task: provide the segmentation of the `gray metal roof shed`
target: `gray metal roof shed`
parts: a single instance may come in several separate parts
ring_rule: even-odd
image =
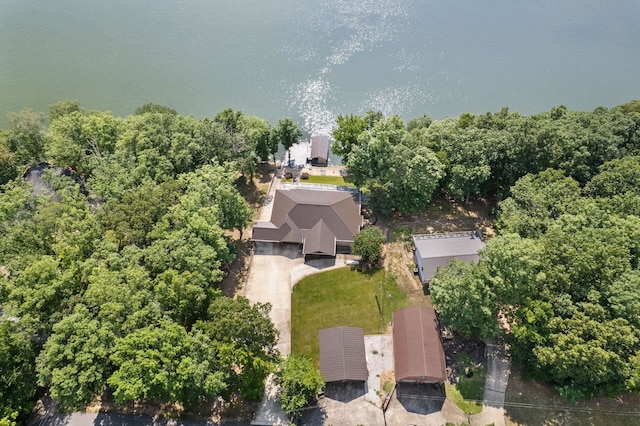
[[[447,265],[451,259],[458,259],[469,262],[474,262],[479,260],[479,252],[485,245],[479,234],[474,231],[464,232],[437,234],[418,234],[412,236],[415,252],[414,256],[419,269],[419,273],[422,283],[428,282],[435,273],[438,267]]]
[[[311,151],[310,155],[312,162],[324,165],[328,164],[329,152],[329,137],[325,135],[316,135],[311,137]]]

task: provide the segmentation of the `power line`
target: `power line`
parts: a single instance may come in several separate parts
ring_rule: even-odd
[[[622,411],[615,409],[592,408],[584,407],[551,406],[545,405],[520,402],[509,402],[505,401],[503,405],[505,407],[518,408],[535,409],[561,411],[574,412],[599,413],[604,414],[611,414],[621,416],[640,416],[640,411]],[[413,395],[401,394],[396,396],[398,400],[405,399],[417,399],[441,402],[443,402],[446,398],[434,396],[422,395]],[[483,405],[483,400],[465,399],[465,401]]]

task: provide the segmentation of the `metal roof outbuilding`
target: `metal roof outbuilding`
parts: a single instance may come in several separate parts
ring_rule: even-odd
[[[320,357],[320,370],[326,382],[348,381],[366,381],[368,378],[368,370],[367,370],[363,329],[351,327],[336,327],[334,328],[319,330]]]
[[[429,307],[411,306],[394,312],[392,328],[394,353],[394,363],[396,382],[443,383],[446,379],[445,359],[435,310]]]

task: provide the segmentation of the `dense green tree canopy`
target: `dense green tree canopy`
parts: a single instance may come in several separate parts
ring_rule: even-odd
[[[640,144],[640,116],[633,103],[610,109],[598,108],[592,112],[571,111],[562,106],[540,114],[529,116],[512,113],[506,107],[496,113],[487,113],[483,115],[463,114],[456,118],[432,120],[428,117],[408,122],[405,130],[393,116],[385,119],[381,115],[339,116],[334,129],[334,152],[342,154],[350,177],[359,186],[375,194],[373,207],[381,213],[389,213],[389,204],[403,212],[410,212],[392,197],[378,202],[381,193],[392,191],[390,176],[382,177],[381,173],[389,166],[384,156],[390,155],[391,147],[402,144],[415,151],[419,147],[432,151],[443,164],[442,175],[437,179],[439,188],[453,198],[464,200],[477,196],[497,195],[504,199],[518,179],[527,174],[536,174],[550,168],[559,170],[582,186],[598,173],[602,163],[629,155],[637,155]],[[430,174],[416,180],[434,180]],[[628,199],[625,199],[622,208],[628,208]]]
[[[258,304],[251,306],[246,298],[241,297],[234,299],[219,297],[210,304],[208,313],[209,321],[199,321],[195,326],[214,342],[220,358],[227,366],[232,364],[237,367],[227,372],[231,378],[229,384],[246,397],[252,399],[260,399],[264,390],[264,381],[267,375],[275,371],[276,366],[280,359],[280,354],[275,344],[278,338],[278,332],[269,318],[270,304]]]
[[[382,253],[383,245],[386,241],[386,237],[382,233],[381,229],[375,226],[367,226],[360,231],[355,237],[352,249],[352,253],[361,257],[362,261],[367,264],[373,264],[377,263]]]
[[[0,419],[11,423],[30,411],[37,384],[48,389],[50,395],[64,408],[81,408],[107,389],[120,402],[143,399],[188,405],[216,395],[238,393],[255,400],[261,396],[264,378],[278,365],[277,333],[269,318],[269,305],[250,306],[246,300],[233,301],[222,296],[218,285],[236,256],[231,232],[245,229],[253,213],[235,186],[239,174],[253,170],[259,144],[267,156],[271,127],[266,121],[227,109],[213,119],[184,118],[169,108],[151,104],[139,108],[134,115],[119,119],[108,112],[84,111],[75,100],[51,105],[49,128],[44,127],[43,115],[26,110],[11,116],[12,128],[0,134],[0,161],[4,165],[0,193],[0,314],[0,369]],[[43,159],[48,161],[37,189],[17,175],[21,169]]]
[[[363,187],[368,196],[370,205],[378,212],[386,216],[397,210],[404,213],[413,213],[424,210],[445,174],[445,168],[434,152],[427,147],[417,146],[412,142],[413,135],[406,130],[400,117],[394,116],[387,119],[379,119],[371,130],[360,135],[357,145],[352,146],[347,164],[349,178],[359,187]]]
[[[253,215],[235,186],[240,174],[251,176],[258,162],[295,143],[302,133],[289,117],[275,125],[228,108],[212,118],[181,116],[173,109],[148,103],[123,119],[101,111],[86,111],[74,100],[51,105],[47,127],[44,115],[27,109],[9,115],[10,127],[0,134],[0,422],[13,422],[29,411],[38,382],[64,407],[82,407],[107,388],[120,402],[146,398],[154,402],[196,403],[204,397],[238,392],[251,399],[260,397],[263,380],[278,364],[277,334],[269,319],[269,306],[223,298],[218,285],[236,256],[232,236],[245,229]],[[478,265],[454,263],[434,276],[431,293],[444,321],[463,334],[488,337],[505,334],[515,361],[572,394],[640,389],[640,328],[639,319],[640,210],[639,183],[640,109],[636,101],[614,108],[580,112],[561,107],[527,117],[507,111],[434,120],[426,116],[405,123],[399,116],[384,117],[378,112],[338,118],[334,149],[343,155],[350,179],[362,189],[371,208],[384,215],[421,212],[438,191],[454,198],[498,197],[499,236],[488,242]],[[314,367],[291,357],[283,367],[285,389],[281,401],[290,413],[312,399],[322,383]],[[42,160],[49,163],[37,187],[21,178],[25,170]]]
[[[32,407],[32,400],[36,392],[36,374],[34,366],[35,351],[33,343],[29,335],[12,321],[2,320],[0,324],[0,424],[10,424],[20,416],[28,414]]]
[[[640,353],[639,302],[640,214],[610,208],[612,193],[599,184],[609,176],[596,175],[586,186],[588,194],[598,194],[596,198],[581,194],[580,184],[558,171],[549,169],[536,175],[525,175],[511,189],[512,196],[501,204],[500,223],[504,233],[489,241],[477,264],[454,262],[438,271],[431,284],[432,300],[439,310],[443,321],[464,335],[487,337],[503,335],[509,344],[514,360],[539,377],[552,381],[563,395],[570,398],[638,389],[638,357]],[[631,168],[635,159],[614,160],[601,167],[605,175],[625,163]],[[634,191],[622,183],[622,192]]]
[[[336,122],[337,126],[333,129],[332,134],[334,141],[332,147],[332,151],[334,154],[342,156],[342,160],[345,165],[348,161],[349,155],[353,147],[357,145],[360,134],[367,129],[367,123],[364,118],[356,115],[347,115],[349,116],[338,115]]]
[[[172,322],[163,321],[159,324],[139,329],[117,341],[109,358],[116,370],[106,381],[113,389],[114,397],[120,402],[141,400],[147,398],[161,402],[195,403],[203,400],[208,396],[218,395],[225,387],[224,373],[217,370],[215,353],[210,341],[200,333],[187,333],[184,328]]]
[[[306,406],[315,399],[322,388],[324,382],[318,370],[311,359],[301,355],[291,355],[284,360],[278,375],[278,379],[281,389],[279,396],[279,400],[280,404],[287,414],[296,418],[300,414],[298,410]]]
[[[17,156],[17,160],[20,165],[36,163],[45,159],[44,150],[46,131],[44,122],[45,118],[44,114],[27,109],[24,109],[17,113],[10,113],[8,116],[11,127],[8,132],[8,142],[10,149]]]

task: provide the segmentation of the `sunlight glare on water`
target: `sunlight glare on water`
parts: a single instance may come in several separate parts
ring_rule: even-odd
[[[309,45],[306,49],[301,49],[300,61],[307,61],[312,58],[317,58],[319,51],[327,50],[323,60],[317,61],[318,71],[301,83],[293,83],[289,91],[292,95],[290,106],[297,109],[298,114],[303,118],[305,132],[312,134],[329,134],[338,114],[345,111],[339,110],[332,101],[339,101],[340,83],[331,83],[354,56],[364,52],[368,55],[375,56],[382,46],[397,39],[406,25],[411,2],[403,1],[371,0],[355,1],[335,0],[318,3],[312,13],[299,17],[303,23],[303,27],[317,29],[318,36],[308,41]],[[385,86],[368,93],[363,93],[364,98],[356,100],[356,112],[361,113],[368,109],[381,110],[385,115],[406,113],[406,106],[421,98],[429,98],[421,85],[407,84],[400,86]],[[410,53],[403,49],[401,59],[404,64],[411,64],[412,60]],[[410,67],[414,71],[419,70],[419,66],[415,65]]]

